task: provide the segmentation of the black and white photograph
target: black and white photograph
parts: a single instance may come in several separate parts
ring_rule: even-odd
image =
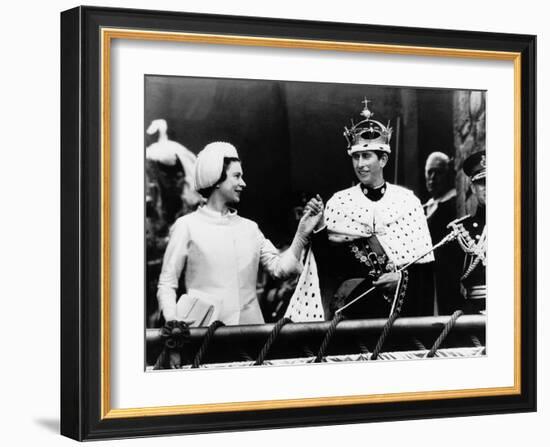
[[[480,90],[245,79],[171,76],[147,74],[144,79],[144,135],[145,295],[145,371],[183,369],[272,366],[314,363],[449,359],[487,356],[486,325],[489,318],[486,283],[487,248],[486,201],[486,90]]]

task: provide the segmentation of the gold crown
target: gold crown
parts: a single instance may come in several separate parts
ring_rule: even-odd
[[[361,102],[365,105],[360,115],[365,119],[355,124],[351,119],[351,126],[348,130],[346,126],[343,134],[348,142],[348,154],[350,155],[356,152],[361,151],[376,150],[391,153],[391,149],[389,144],[393,130],[390,126],[390,122],[385,126],[377,121],[370,118],[375,114],[368,109],[368,103],[372,101],[365,99]]]

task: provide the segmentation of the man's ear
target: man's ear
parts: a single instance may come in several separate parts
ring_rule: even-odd
[[[473,195],[475,195],[475,190],[473,185],[471,181],[470,180],[468,187],[465,192],[466,192],[466,199],[470,198]]]
[[[388,154],[383,152],[380,158],[380,165],[383,169],[384,168],[388,161]]]

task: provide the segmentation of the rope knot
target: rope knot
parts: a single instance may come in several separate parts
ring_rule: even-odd
[[[183,321],[172,320],[167,322],[161,330],[160,334],[164,341],[164,346],[169,349],[181,349],[186,344],[190,343],[190,334],[189,325]]]

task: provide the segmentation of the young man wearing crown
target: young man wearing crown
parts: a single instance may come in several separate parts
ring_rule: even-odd
[[[344,134],[348,142],[348,152],[359,183],[355,186],[335,193],[324,206],[319,196],[309,201],[305,208],[312,213],[324,212],[311,243],[319,280],[325,319],[330,319],[337,310],[347,317],[354,318],[388,317],[393,310],[400,310],[402,315],[431,315],[433,310],[431,266],[426,266],[433,261],[432,244],[425,216],[419,199],[409,190],[385,181],[384,170],[391,153],[390,144],[391,128],[371,118],[372,114],[365,99],[365,107],[361,114],[364,119],[349,129],[345,128]],[[289,308],[305,309],[303,296],[312,296],[312,291],[300,290],[299,304],[291,301]],[[286,316],[300,317],[290,310]]]
[[[463,167],[464,173],[470,178],[471,188],[477,202],[477,209],[475,215],[469,217],[462,221],[462,225],[465,231],[458,241],[465,254],[463,271],[461,281],[465,294],[466,302],[464,312],[469,313],[485,313],[486,299],[486,257],[487,241],[486,218],[486,151],[476,151],[464,160]]]

